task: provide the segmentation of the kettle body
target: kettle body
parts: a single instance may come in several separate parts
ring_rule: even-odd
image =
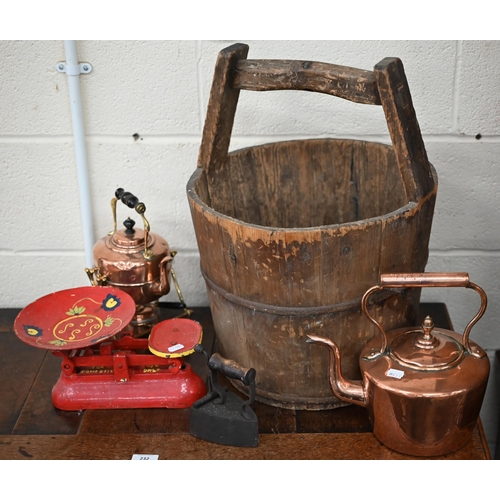
[[[128,293],[137,304],[143,305],[157,300],[162,296],[168,294],[170,290],[170,275],[172,259],[167,241],[160,236],[153,233],[147,234],[148,242],[147,247],[151,253],[148,259],[144,257],[145,242],[145,232],[140,229],[134,229],[133,232],[126,229],[117,231],[100,239],[93,248],[93,261],[100,275],[105,277],[106,284],[120,289]],[[130,224],[131,219],[127,219],[126,223]]]
[[[363,384],[366,395],[365,403],[373,429],[374,436],[386,446],[401,453],[417,456],[435,456],[447,454],[462,447],[470,438],[477,421],[486,389],[490,368],[489,360],[485,352],[476,344],[471,341],[471,347],[479,356],[478,358],[466,352],[457,367],[440,370],[412,370],[411,376],[407,376],[409,368],[388,353],[370,359],[372,352],[380,346],[380,340],[375,338],[366,345],[360,356],[360,368],[363,375]],[[387,332],[389,346],[402,337],[421,332],[404,328]],[[433,335],[447,337],[459,345],[461,336],[452,331],[434,328]]]
[[[468,340],[472,326],[483,316],[487,303],[486,294],[480,287],[469,281],[468,273],[418,273],[420,274],[381,275],[380,284],[367,291],[362,300],[362,308],[369,320],[376,325],[381,334],[369,341],[362,351],[359,359],[362,381],[353,381],[344,378],[340,369],[341,354],[337,345],[328,338],[309,335],[307,342],[323,345],[330,350],[330,385],[335,396],[344,401],[366,407],[372,424],[375,437],[383,444],[400,453],[416,456],[438,456],[453,452],[465,445],[470,438],[477,421],[486,389],[490,368],[488,355],[475,343]],[[369,298],[372,293],[384,288],[399,287],[418,287],[437,286],[446,287],[459,286],[473,289],[481,295],[481,305],[478,312],[466,327],[462,335],[445,329],[435,328],[431,318],[427,317],[421,327],[401,328],[387,332],[368,311]]]

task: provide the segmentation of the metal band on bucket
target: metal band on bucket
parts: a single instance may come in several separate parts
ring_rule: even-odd
[[[201,273],[208,287],[228,301],[251,310],[283,316],[298,316],[335,313],[337,312],[355,310],[360,308],[362,296],[348,301],[320,306],[311,306],[313,307],[301,306],[289,307],[266,304],[249,300],[226,291],[214,283],[206,274],[202,267],[200,266]],[[376,294],[376,297],[371,299],[371,303],[378,303],[383,302],[389,298],[396,295],[402,294],[405,290],[399,289],[392,290],[384,290]]]

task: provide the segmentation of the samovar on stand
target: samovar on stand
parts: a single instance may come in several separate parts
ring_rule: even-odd
[[[145,216],[146,208],[144,203],[131,193],[119,187],[111,201],[114,229],[96,243],[93,250],[94,267],[85,269],[93,286],[110,286],[123,290],[133,298],[136,304],[136,313],[130,324],[136,337],[142,337],[149,334],[153,326],[160,321],[160,307],[184,309],[180,316],[190,316],[192,312],[186,306],[172,265],[176,252],[171,250],[166,240],[159,235],[151,232],[149,223]],[[142,218],[144,229],[135,228],[135,221],[129,217],[123,223],[125,228],[117,230],[116,206],[119,199],[128,207],[134,209]],[[170,275],[179,298],[179,302],[159,302],[160,298],[170,292]]]

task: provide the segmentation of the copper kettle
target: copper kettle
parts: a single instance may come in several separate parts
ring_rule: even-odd
[[[386,446],[401,453],[417,456],[436,456],[452,452],[460,448],[469,440],[478,418],[487,384],[490,366],[486,352],[469,339],[471,328],[483,316],[487,303],[486,293],[479,286],[471,282],[467,273],[422,273],[418,274],[388,274],[380,276],[380,285],[370,288],[362,298],[362,310],[381,334],[369,341],[360,354],[361,381],[353,381],[344,378],[341,372],[341,354],[337,345],[331,339],[310,335],[306,342],[323,345],[330,350],[329,375],[332,392],[341,400],[367,408],[375,437]],[[401,328],[386,332],[378,321],[369,314],[368,301],[371,294],[385,288],[403,288],[407,287],[464,287],[474,289],[481,296],[481,305],[478,312],[466,327],[462,335],[445,329],[435,328],[432,319],[428,316],[421,327]]]
[[[160,236],[151,232],[149,223],[145,216],[146,207],[135,195],[120,188],[115,191],[115,196],[111,201],[114,229],[96,243],[93,249],[93,256],[94,268],[86,269],[89,279],[93,285],[112,286],[128,293],[134,300],[136,304],[136,315],[131,323],[136,336],[141,336],[148,333],[159,320],[158,299],[170,292],[170,276],[172,275],[181,302],[173,305],[186,309],[172,269],[172,262],[176,252],[171,252],[167,241]],[[135,221],[129,217],[124,222],[124,228],[117,231],[116,206],[119,199],[127,206],[133,209],[142,218],[144,229],[135,228]]]

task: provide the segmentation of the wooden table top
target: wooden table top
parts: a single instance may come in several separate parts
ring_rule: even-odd
[[[13,332],[13,323],[20,309],[2,309],[0,313],[0,353],[1,357],[0,378],[0,459],[83,459],[130,460],[134,454],[157,455],[159,459],[225,459],[296,459],[335,460],[386,459],[411,460],[416,458],[394,452],[379,443],[372,433],[366,410],[357,406],[349,406],[333,410],[315,411],[297,411],[281,409],[256,402],[253,406],[259,420],[259,445],[255,448],[228,447],[204,441],[189,434],[189,409],[140,409],[61,411],[52,406],[51,391],[60,374],[61,360],[48,351],[32,347],[20,341]],[[480,420],[469,442],[460,450],[437,459],[460,460],[491,459]],[[210,351],[214,338],[214,330],[209,308],[194,308],[193,318],[203,325],[205,347]],[[430,313],[438,327],[451,328],[446,306],[442,304],[422,304],[422,315]],[[196,372],[205,377],[206,367],[203,356],[195,354],[186,358]],[[163,310],[164,319],[176,315],[173,311]]]

